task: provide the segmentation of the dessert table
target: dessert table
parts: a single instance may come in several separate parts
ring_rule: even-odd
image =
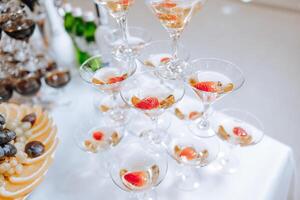
[[[169,159],[169,170],[165,179],[157,189],[157,193],[160,200],[182,200],[186,199],[193,200],[199,199],[220,200],[276,200],[293,199],[294,187],[295,168],[292,150],[287,146],[267,136],[265,136],[262,142],[252,147],[241,148],[236,152],[240,159],[240,167],[236,174],[223,174],[212,166],[208,166],[199,170],[199,177],[201,180],[201,184],[198,190],[190,192],[181,191],[174,187],[175,168],[178,167],[173,159]],[[58,107],[51,111],[54,120],[58,127],[60,140],[55,159],[44,181],[32,194],[29,198],[31,200],[80,200],[85,199],[94,200],[128,199],[127,193],[122,191],[112,182],[110,178],[103,178],[96,174],[91,174],[85,168],[85,164],[89,155],[81,151],[76,145],[72,136],[79,128],[75,128],[84,125],[88,120],[84,116],[90,112],[94,112],[92,105],[92,94],[94,90],[80,80],[80,78],[75,76],[72,82],[68,87],[64,94],[68,96],[72,99],[72,105],[65,107]],[[171,130],[182,131],[186,131],[184,124],[174,117]],[[135,139],[133,136],[129,135],[127,139]]]

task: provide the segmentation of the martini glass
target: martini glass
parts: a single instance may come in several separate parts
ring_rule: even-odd
[[[121,96],[125,103],[137,110],[142,112],[151,119],[152,123],[150,126],[150,130],[146,130],[138,134],[148,139],[152,142],[158,144],[162,142],[167,135],[164,130],[161,130],[158,125],[158,120],[159,116],[163,114],[166,110],[170,108],[175,104],[182,99],[185,93],[185,90],[183,82],[175,80],[164,80],[157,78],[157,73],[160,73],[160,70],[149,71],[140,73],[135,75],[130,78],[123,84],[121,92]]]
[[[136,63],[134,59],[128,58],[127,60],[121,59],[115,57],[110,54],[105,54],[92,57],[83,63],[79,70],[81,78],[92,86],[100,92],[104,93],[104,95],[94,96],[94,104],[101,113],[106,114],[116,123],[121,124],[127,123],[129,119],[128,115],[129,111],[128,106],[121,100],[120,95],[120,88],[124,81],[135,73],[136,69]]]
[[[132,56],[133,54],[132,50],[129,45],[129,39],[127,23],[127,14],[130,7],[134,4],[135,0],[94,0],[98,5],[103,6],[106,8],[109,13],[117,22],[119,26],[122,37],[122,44],[120,44],[118,52],[120,52],[119,56],[121,57],[125,57]]]
[[[177,170],[177,175],[176,186],[180,189],[189,191],[197,189],[201,184],[198,174],[197,170],[210,164],[216,159],[219,152],[219,143],[216,138],[202,139],[191,134],[184,134],[179,136],[173,137],[167,146],[167,150],[169,155],[177,162],[179,166]]]
[[[125,136],[126,134],[124,127],[118,126],[114,126],[110,125],[104,121],[96,117],[93,119],[87,119],[87,123],[81,126],[78,131],[75,132],[74,137],[76,143],[79,148],[83,151],[89,154],[88,161],[85,166],[87,170],[83,171],[93,171],[94,176],[96,174],[95,172],[101,172],[100,176],[108,178],[109,176],[109,165],[113,149],[117,147]],[[90,118],[94,116],[91,112],[88,118]]]
[[[154,190],[164,179],[166,175],[168,168],[168,163],[166,157],[161,152],[158,148],[152,145],[141,142],[131,142],[131,143],[124,145],[117,150],[116,154],[120,156],[115,156],[110,168],[110,175],[114,183],[121,189],[131,194],[129,199],[142,200],[156,200],[156,194]]]
[[[234,91],[238,90],[243,85],[245,80],[243,74],[239,68],[234,64],[230,62],[218,59],[198,59],[191,62],[191,66],[186,72],[186,81],[196,94],[203,103],[203,112],[202,117],[195,120],[191,121],[189,127],[194,134],[200,137],[211,137],[215,135],[215,131],[211,128],[209,119],[210,115],[210,108],[212,104],[218,100]]]
[[[160,40],[158,41],[154,41],[146,45],[141,52],[139,58],[144,64],[147,68],[153,70],[153,68],[157,68],[163,64],[170,61],[172,57],[172,42],[165,40]],[[183,47],[183,46],[179,45],[178,48],[178,57],[180,60],[184,60],[186,62],[190,59],[190,54],[188,50]]]
[[[219,165],[222,170],[226,173],[233,173],[237,171],[239,165],[239,161],[237,157],[234,153],[234,150],[238,147],[242,148],[252,146],[258,144],[263,139],[264,133],[264,129],[262,124],[260,120],[255,116],[249,112],[235,109],[225,109],[218,113],[215,114],[215,121],[214,128],[216,131],[218,137],[229,145],[229,151],[227,154],[223,154],[219,159]]]
[[[175,79],[180,78],[184,70],[187,68],[188,64],[186,61],[180,59],[179,55],[178,46],[178,42],[184,29],[191,19],[192,15],[201,10],[205,0],[145,0],[147,5],[149,6],[155,15],[169,34],[171,38],[173,43],[172,52],[172,57],[168,62],[162,63],[161,67],[165,68],[167,70],[162,71],[161,77],[162,76],[166,78]]]
[[[149,32],[145,29],[138,27],[129,27],[128,30],[128,46],[131,50],[132,51],[132,55],[135,56],[139,55],[143,48],[150,42],[152,38]],[[116,29],[109,32],[104,33],[104,38],[107,44],[112,50],[113,54],[117,56],[118,57],[123,54],[123,52],[119,50],[124,49],[127,47],[124,47],[120,48],[120,46],[124,45],[124,43],[122,39],[122,34],[120,30]]]

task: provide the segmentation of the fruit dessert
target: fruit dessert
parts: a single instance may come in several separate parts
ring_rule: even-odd
[[[125,187],[132,191],[137,191],[150,188],[151,187],[158,183],[159,173],[160,173],[159,168],[157,165],[154,165],[149,168],[150,169],[144,170],[142,170],[130,171],[126,169],[124,169],[120,170],[120,177]]]
[[[174,153],[175,157],[178,162],[185,162],[187,163],[192,162],[202,164],[206,162],[209,155],[209,154],[208,150],[205,149],[201,151],[200,152],[196,150],[197,149],[191,146],[187,146],[175,145],[174,148]]]
[[[230,92],[233,90],[234,86],[232,83],[229,83],[225,84],[220,81],[198,81],[197,79],[191,78],[189,81],[190,85],[194,88],[200,91],[211,93],[216,93],[221,94]]]
[[[39,185],[44,177],[53,159],[54,153],[58,143],[57,135],[57,129],[52,120],[41,108],[36,106],[32,107],[21,105],[2,103],[0,106],[0,199],[6,200],[19,199],[23,199]]]
[[[167,54],[159,54],[155,55],[150,55],[147,60],[144,61],[144,65],[145,65],[152,68],[157,67],[161,65],[163,65],[167,63],[171,60],[171,55]]]
[[[106,2],[105,3],[110,11],[110,12],[115,13],[128,11],[128,10],[132,5],[134,2],[134,0],[104,0],[104,1],[102,0],[102,2]]]
[[[204,112],[195,111],[191,111],[186,114],[178,108],[175,108],[174,112],[176,117],[181,120],[195,120],[201,117],[202,117],[203,113]]]
[[[84,143],[85,150],[92,153],[97,153],[105,150],[112,146],[116,146],[120,141],[122,136],[116,131],[114,130],[103,130],[98,129],[91,131],[92,132],[88,135],[91,135],[91,138],[85,140]]]
[[[127,79],[128,78],[128,74],[127,73],[121,74],[115,69],[111,68],[111,69],[102,70],[98,70],[94,75],[92,79],[92,83],[96,85],[103,85],[107,84],[108,85],[118,83],[123,81]]]
[[[131,99],[132,105],[137,108],[143,110],[147,110],[162,109],[166,109],[170,107],[175,103],[175,99],[174,95],[170,95],[165,98],[161,99],[157,97],[151,97],[151,96],[140,99],[139,97],[133,96]]]
[[[164,27],[168,29],[172,29],[183,30],[185,26],[189,21],[191,17],[193,10],[194,5],[188,2],[184,3],[177,3],[173,1],[169,0],[164,1],[151,3],[151,6],[153,10],[157,17],[163,25]]]

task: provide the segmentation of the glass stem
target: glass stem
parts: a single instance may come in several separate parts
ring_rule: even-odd
[[[237,146],[232,144],[229,144],[229,149],[227,153],[226,153],[222,159],[224,163],[229,163],[230,161],[230,159],[233,153]]]
[[[180,37],[180,33],[178,32],[175,33],[171,35],[172,41],[172,50],[173,56],[172,54],[173,60],[177,60],[178,58],[178,45]]]
[[[207,130],[209,127],[209,120],[208,122],[209,115],[208,110],[209,112],[210,104],[204,104],[203,114],[200,121],[199,121],[198,125],[199,129],[203,130]]]
[[[118,17],[117,21],[119,25],[122,36],[123,41],[125,45],[125,47],[128,47],[128,33],[127,18],[126,16],[123,16],[119,18]]]

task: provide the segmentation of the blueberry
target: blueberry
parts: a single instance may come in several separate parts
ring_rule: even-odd
[[[2,148],[4,152],[5,156],[10,157],[12,157],[16,155],[17,151],[16,147],[13,145],[9,143],[8,143],[4,145],[3,144]]]
[[[6,122],[6,121],[3,115],[0,114],[0,126],[3,126]]]
[[[41,142],[37,141],[34,141],[27,143],[25,147],[25,151],[30,158],[35,158],[40,156],[44,153],[45,149],[44,145]]]
[[[15,132],[8,129],[2,129],[4,130],[0,130],[0,145],[6,144],[7,143],[15,139],[16,138],[16,134]]]
[[[2,147],[0,147],[0,159],[4,158],[5,157],[5,153]]]

